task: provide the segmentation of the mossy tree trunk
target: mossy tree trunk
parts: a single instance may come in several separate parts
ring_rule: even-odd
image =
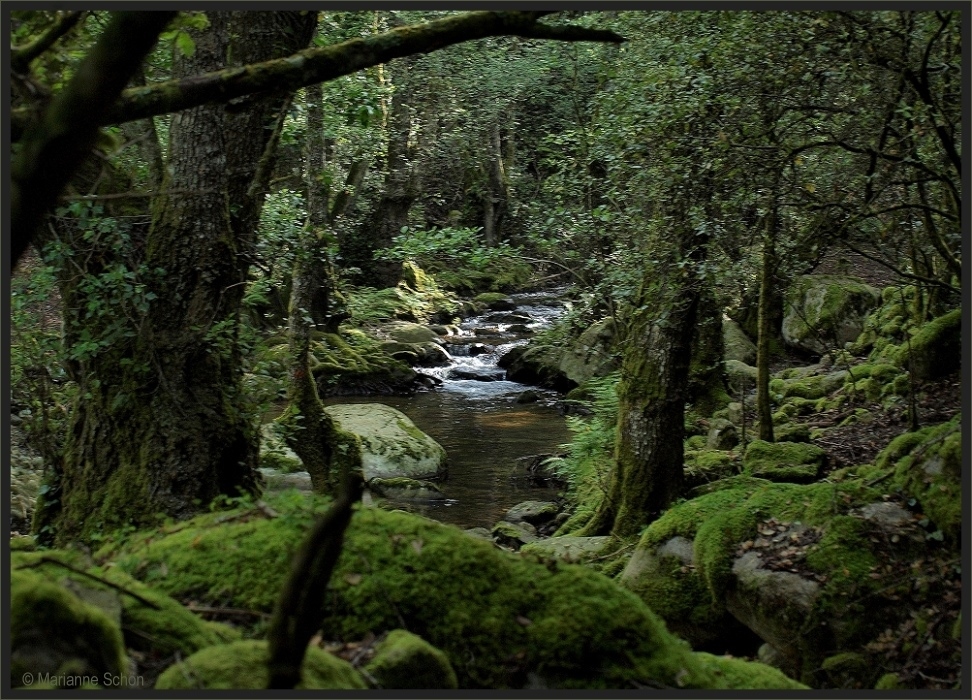
[[[277,420],[284,428],[287,442],[300,458],[310,475],[314,490],[320,493],[333,493],[339,485],[341,468],[354,468],[357,453],[351,436],[339,430],[324,409],[318,394],[310,363],[311,332],[315,327],[334,334],[345,317],[343,302],[327,249],[330,232],[349,207],[367,168],[367,161],[358,161],[352,164],[345,188],[336,196],[332,208],[328,210],[328,193],[320,177],[325,167],[324,157],[325,147],[320,87],[307,89],[307,144],[305,159],[308,216],[294,269],[289,314],[289,338],[290,366],[288,386],[289,407]]]
[[[757,349],[757,411],[759,423],[759,439],[774,442],[772,411],[769,389],[770,375],[770,358],[774,333],[773,319],[776,296],[773,283],[777,265],[775,242],[777,219],[775,204],[764,220],[763,245],[759,295]]]
[[[669,265],[661,293],[652,298],[646,298],[658,269],[646,270],[640,302],[633,313],[625,342],[618,390],[619,402],[615,469],[606,495],[595,515],[583,530],[583,535],[610,534],[621,537],[635,535],[681,495],[683,472],[684,407],[686,403],[693,336],[702,294],[702,281],[696,278],[695,268],[706,258],[707,237],[693,230],[685,217],[670,217],[676,229],[673,233],[678,258],[684,262],[684,266]]]
[[[146,307],[131,309],[130,326],[111,337],[81,313],[85,298],[83,275],[61,289],[65,299],[73,300],[73,309],[65,318],[65,340],[76,352],[89,337],[100,338],[94,351],[76,353],[70,369],[79,386],[60,472],[55,475],[55,497],[46,499],[39,525],[53,525],[58,542],[83,539],[105,527],[151,523],[158,514],[185,518],[204,508],[215,496],[253,491],[256,486],[257,433],[241,390],[242,367],[238,338],[240,304],[247,271],[247,246],[252,240],[262,192],[252,187],[271,134],[267,127],[283,98],[277,97],[269,104],[258,101],[238,106],[238,115],[227,115],[221,106],[198,107],[174,116],[170,129],[168,166],[162,194],[153,204],[153,220],[145,243]],[[225,65],[227,54],[261,59],[242,47],[260,46],[264,59],[293,52],[308,42],[311,34],[285,31],[299,24],[304,13],[216,13],[209,13],[209,28],[195,34],[195,53],[175,59],[176,75],[189,76]],[[243,117],[251,109],[260,114]]]
[[[488,162],[486,167],[487,175],[487,186],[483,198],[483,236],[485,244],[490,247],[495,246],[500,242],[502,235],[502,224],[507,212],[510,198],[508,173],[511,166],[512,152],[511,135],[503,139],[502,121],[506,115],[502,112],[496,115],[489,129],[487,146]]]

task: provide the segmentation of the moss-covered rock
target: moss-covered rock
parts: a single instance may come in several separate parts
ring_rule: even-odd
[[[743,467],[747,474],[777,482],[809,483],[817,478],[824,465],[826,457],[825,451],[814,445],[804,443],[786,442],[771,443],[761,440],[755,440],[748,446],[743,459]]]
[[[916,432],[906,433],[893,440],[878,456],[876,464],[879,469],[893,470],[892,482],[905,493],[917,499],[923,511],[950,540],[958,540],[962,524],[962,447],[961,414],[957,414],[951,421],[935,426],[930,426]]]
[[[623,688],[635,682],[687,687],[794,687],[792,680],[756,665],[748,678],[743,667],[730,679],[706,658],[692,654],[633,593],[621,590],[608,578],[580,566],[535,562],[501,551],[454,528],[404,513],[365,509],[355,514],[325,600],[325,628],[344,639],[359,639],[369,632],[406,627],[446,653],[462,687],[524,687],[531,678],[550,687]],[[117,565],[155,578],[155,585],[169,592],[265,611],[271,610],[288,567],[289,559],[312,515],[295,511],[288,517],[217,522],[216,514],[200,516],[169,535],[154,533],[131,537],[115,555]]]
[[[368,481],[368,487],[374,493],[383,497],[404,500],[428,501],[437,500],[444,500],[445,496],[437,486],[431,482],[402,477],[383,478],[377,477]]]
[[[485,305],[489,310],[498,311],[510,311],[516,308],[516,303],[505,294],[497,292],[486,292],[478,295],[474,298],[474,301]]]
[[[744,365],[752,365],[756,363],[757,351],[755,344],[744,332],[738,323],[727,318],[723,318],[722,327],[724,347],[724,356],[728,367],[729,361]]]
[[[237,640],[241,633],[233,627],[204,620],[170,597],[152,588],[115,567],[89,567],[86,561],[75,553],[62,550],[46,550],[30,554],[16,553],[11,558],[12,568],[31,565],[31,570],[52,583],[68,587],[75,596],[98,608],[122,628],[125,647],[162,657],[178,653],[187,655],[205,647]],[[98,598],[97,594],[110,596],[109,606]],[[58,565],[50,560],[63,562],[72,566],[74,571]],[[92,576],[81,575],[77,570],[85,571]]]
[[[613,319],[609,317],[595,322],[565,349],[559,360],[558,368],[567,378],[579,385],[595,377],[603,377],[618,369],[619,362],[613,347],[616,331]]]
[[[806,351],[820,354],[856,340],[862,332],[866,315],[880,303],[881,296],[879,291],[855,277],[831,275],[805,275],[797,278],[791,283],[786,295],[786,310],[782,326],[782,336],[788,345]]]
[[[919,379],[933,379],[947,375],[960,369],[962,353],[961,341],[962,309],[958,308],[925,324],[907,341],[902,344],[895,357],[896,363],[908,371],[913,365],[915,377]]]
[[[748,392],[756,387],[757,375],[757,368],[736,360],[726,360],[724,366],[727,382],[730,389],[737,395],[741,392]]]
[[[507,371],[506,378],[511,381],[542,386],[564,392],[568,392],[577,387],[577,382],[569,378],[560,368],[560,362],[563,355],[563,349],[551,346],[538,344],[515,347],[501,357],[498,364]]]
[[[105,676],[116,678],[127,677],[127,666],[122,635],[118,626],[99,608],[84,602],[64,587],[32,571],[15,570],[10,572],[11,617],[8,621],[11,641],[10,673],[11,685],[20,686],[27,673],[36,678],[47,675],[60,676],[101,678]]]
[[[384,353],[378,340],[360,331],[352,329],[336,333],[322,334],[320,339],[311,344],[312,361],[311,366],[321,396],[409,393],[414,390],[417,375],[408,365],[395,359]]]
[[[587,537],[567,535],[552,537],[535,541],[525,545],[520,550],[521,554],[530,554],[539,557],[548,557],[570,563],[580,563],[600,557],[611,544],[612,538],[608,536],[597,536]]]
[[[892,546],[882,524],[863,516],[868,504],[883,503],[880,494],[857,479],[839,483],[775,484],[749,477],[736,477],[710,486],[710,492],[673,507],[647,528],[627,569],[632,570],[639,561],[643,570],[626,572],[622,583],[640,594],[674,628],[695,620],[697,633],[716,628],[728,610],[788,656],[788,663],[802,680],[826,685],[826,675],[819,672],[825,655],[848,652],[864,653],[866,645],[891,624],[890,620],[907,618],[908,613],[897,596],[884,598],[876,594],[888,589],[888,581],[873,575],[891,545],[904,561],[915,556],[925,542],[903,535]],[[804,559],[785,568],[769,565],[760,555],[770,538],[806,532],[809,527],[820,540],[806,548]],[[681,543],[668,557],[658,555],[675,541]],[[908,588],[910,582],[893,581]]]
[[[265,690],[269,681],[267,642],[260,640],[245,640],[223,645],[208,647],[169,667],[159,676],[155,687],[160,690],[223,689],[242,689]],[[297,689],[364,689],[368,687],[361,676],[349,663],[313,646],[308,646],[301,671],[302,680]]]
[[[448,658],[443,652],[416,635],[404,630],[399,629],[392,631],[376,645],[374,656],[364,668],[377,683],[380,688],[391,689],[458,689],[458,680]]]
[[[345,404],[324,407],[326,411],[341,430],[359,437],[360,457],[365,479],[405,477],[420,480],[443,476],[446,466],[446,454],[444,449],[432,438],[417,428],[408,417],[390,406],[375,403]]]
[[[685,490],[690,490],[704,484],[717,481],[736,474],[739,467],[738,457],[733,452],[714,449],[702,449],[684,451],[684,461],[683,484]]]
[[[814,400],[822,398],[839,389],[843,386],[849,374],[846,370],[839,370],[831,373],[804,377],[800,377],[787,380],[777,379],[772,380],[771,391],[780,394],[783,399],[793,397]]]

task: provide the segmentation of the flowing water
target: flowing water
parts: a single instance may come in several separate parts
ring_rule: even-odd
[[[338,397],[326,400],[327,404],[382,403],[402,411],[422,430],[439,442],[448,454],[448,477],[438,485],[448,500],[428,503],[395,503],[400,507],[462,527],[490,526],[500,519],[508,508],[524,500],[554,500],[557,489],[528,485],[524,478],[514,478],[525,473],[517,458],[556,451],[570,438],[565,421],[556,406],[557,394],[505,380],[505,371],[497,366],[497,360],[511,348],[526,342],[531,332],[542,328],[563,313],[565,307],[550,294],[513,294],[516,310],[488,313],[465,320],[459,327],[459,334],[443,338],[452,360],[449,366],[416,370],[442,381],[436,388],[410,397]],[[531,388],[541,399],[532,403],[517,403],[517,396]]]

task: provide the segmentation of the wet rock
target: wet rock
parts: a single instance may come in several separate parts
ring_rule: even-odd
[[[492,352],[495,348],[493,346],[480,343],[474,343],[467,346],[468,348],[468,356],[473,357]]]
[[[546,522],[554,518],[559,511],[559,508],[555,502],[530,500],[522,502],[509,509],[503,517],[503,520],[515,524],[525,522],[536,525]]]
[[[481,327],[473,329],[474,335],[479,336],[499,336],[501,332],[498,327]]]
[[[483,318],[484,322],[492,323],[515,324],[529,324],[534,320],[529,316],[523,314],[513,313],[498,313],[488,315]]]
[[[448,374],[448,379],[470,380],[474,381],[489,382],[501,380],[503,376],[501,371],[493,370],[489,368],[473,369],[466,367],[458,367],[450,370]]]
[[[526,390],[518,395],[516,399],[516,403],[520,404],[533,403],[539,400],[539,395],[534,391],[530,390]]]
[[[517,550],[524,544],[536,541],[538,538],[535,533],[535,529],[527,523],[521,523],[515,524],[504,521],[500,521],[492,528],[491,533],[494,540],[497,544]],[[528,527],[534,531],[532,533],[527,529]]]
[[[374,493],[382,497],[418,501],[436,501],[445,500],[445,496],[436,485],[427,481],[399,477],[397,478],[374,478],[368,481],[368,487]]]
[[[499,367],[506,369],[506,378],[511,381],[542,386],[564,392],[569,391],[578,384],[566,376],[559,366],[561,352],[557,349],[544,346],[520,346],[512,349],[500,358],[498,363]]]
[[[490,292],[481,294],[476,297],[475,301],[486,305],[487,308],[492,311],[514,311],[517,307],[516,302],[503,294]]]
[[[517,334],[522,335],[532,335],[534,331],[524,324],[513,324],[508,327],[508,332]]]
[[[385,325],[384,330],[392,340],[402,343],[415,344],[419,344],[437,341],[439,337],[437,333],[426,326],[418,324],[405,322],[396,322]]]

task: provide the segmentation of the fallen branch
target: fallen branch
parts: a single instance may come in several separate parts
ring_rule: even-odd
[[[131,597],[143,604],[156,610],[162,610],[161,606],[154,602],[117,584],[52,557],[44,556],[37,561],[31,564],[27,564],[17,567],[18,570],[36,568],[44,564],[54,564],[69,570],[74,573],[94,580],[104,585],[114,589]]]

